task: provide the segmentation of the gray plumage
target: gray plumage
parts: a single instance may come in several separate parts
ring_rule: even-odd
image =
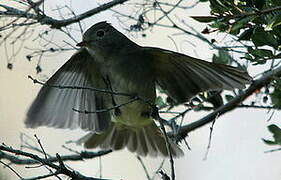
[[[84,87],[105,89],[105,85],[99,73],[97,73],[97,66],[95,66],[93,59],[88,53],[86,49],[81,49],[76,53],[46,82],[46,86],[43,86],[28,111],[25,123],[27,127],[34,128],[41,126],[45,126],[59,128],[67,128],[71,129],[80,128],[91,131],[93,130],[97,132],[103,131],[107,128],[110,121],[110,116],[109,112],[99,113],[91,113],[87,114],[74,112],[73,108],[80,110],[94,111],[106,108],[104,101],[107,96],[103,93],[87,90],[64,88],[55,88],[51,86],[59,86],[63,87],[67,86],[72,87]]]
[[[155,123],[152,123],[148,126],[132,130],[130,127],[123,126],[117,125],[113,122],[108,129],[104,133],[98,134],[94,133],[90,133],[78,140],[77,144],[83,144],[87,148],[95,148],[99,147],[102,149],[108,149],[119,150],[127,147],[130,152],[135,152],[139,155],[144,156],[148,156],[154,157],[161,156],[165,157],[169,155],[166,147],[166,143],[163,135]],[[169,140],[169,143],[171,147],[171,152],[174,157],[178,157],[183,155],[182,151],[173,141]]]
[[[136,95],[142,99],[103,113],[92,113],[88,114],[73,112],[73,108],[81,110],[93,111],[111,108],[130,101],[132,97],[114,95],[87,90],[67,89],[60,89],[47,86],[43,86],[28,112],[25,123],[28,127],[49,126],[59,128],[80,128],[93,131],[77,142],[88,148],[97,148],[118,150],[126,147],[131,151],[143,156],[149,155],[154,156],[168,156],[164,136],[151,118],[152,108],[146,101],[154,103],[156,96],[155,88],[158,84],[177,104],[184,103],[200,92],[212,90],[242,88],[252,80],[248,73],[235,67],[211,63],[182,54],[158,48],[148,47],[142,47],[131,41],[106,22],[101,22],[94,25],[84,33],[82,42],[78,44],[82,48],[48,80],[47,84],[63,86],[83,86],[104,89],[116,92],[122,92]],[[172,154],[177,157],[184,153],[173,141],[169,139]]]

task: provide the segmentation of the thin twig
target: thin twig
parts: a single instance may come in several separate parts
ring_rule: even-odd
[[[17,175],[15,176],[17,176],[21,179],[23,179],[23,177],[18,174],[20,173],[18,173],[9,165],[0,160],[0,163],[4,165],[4,166],[8,168],[15,174]],[[0,151],[0,153],[1,153],[1,152]],[[0,159],[1,159],[1,158],[0,157]]]
[[[140,163],[143,169],[148,180],[152,180],[146,167],[141,157],[137,155],[136,157]]]
[[[93,152],[87,151],[83,151],[78,154],[73,154],[61,156],[61,159],[64,161],[80,161],[86,159],[91,159],[102,156],[108,154],[112,152],[112,150],[99,150],[101,151]],[[10,161],[11,163],[21,165],[28,165],[39,164],[41,163],[33,159],[25,159],[10,155],[10,154],[3,152],[0,151],[0,159],[5,159]],[[45,159],[47,161],[53,163],[58,162],[58,159],[55,157],[47,157],[49,158]]]
[[[277,148],[279,149],[274,149],[263,152],[265,153],[269,153],[279,151],[281,151],[281,148]]]
[[[165,160],[164,158],[155,172],[152,178],[152,180],[154,180],[156,176],[161,170],[162,169],[165,162]]]
[[[0,15],[8,15],[13,16],[19,18],[25,18],[32,19],[36,20],[42,24],[48,25],[52,28],[59,29],[63,27],[65,27],[71,24],[76,23],[80,21],[90,17],[101,12],[109,9],[117,5],[125,3],[125,2],[129,0],[113,0],[109,2],[108,2],[90,10],[78,15],[74,15],[74,16],[67,19],[60,20],[56,19],[53,18],[44,14],[39,14],[27,13],[33,8],[32,6],[26,11],[22,11],[9,6],[4,5],[0,4],[1,8],[2,7],[9,11],[8,12],[4,11],[0,11]],[[38,5],[44,1],[42,0],[38,3],[36,3],[38,7]],[[13,23],[15,22],[10,22]]]
[[[246,17],[251,16],[257,16],[255,15],[259,16],[263,14],[267,14],[275,11],[279,11],[281,10],[281,6],[274,6],[276,7],[266,9],[253,12],[248,12],[238,13],[240,14],[228,15],[221,18],[223,18],[227,20],[233,19]]]
[[[214,120],[211,125],[210,129],[209,138],[208,144],[205,155],[203,159],[203,160],[207,160],[207,158],[209,151],[211,147],[212,136],[213,130],[216,120]]]
[[[158,109],[157,107],[154,107],[154,117],[158,122],[159,120],[160,127],[164,135],[164,136],[166,147],[168,154],[170,162],[171,172],[171,176],[172,180],[175,180],[175,175],[174,162],[173,157],[171,151],[171,145],[170,145],[167,133],[163,123],[164,120],[159,116]]]
[[[72,107],[73,111],[80,113],[88,114],[95,113],[100,113],[107,112],[112,110],[117,109],[128,104],[130,104],[138,100],[140,100],[139,97],[136,97],[138,96],[132,98],[126,102],[119,104],[116,105],[108,108],[97,110],[94,111],[80,110],[73,108]]]
[[[274,77],[278,77],[281,76],[281,66],[279,66],[279,67],[266,73],[260,78],[254,81],[251,86],[250,86],[244,91],[243,91],[238,95],[230,101],[224,105],[218,108],[214,111],[201,119],[187,125],[182,126],[179,131],[177,135],[177,139],[184,139],[187,135],[188,133],[205,125],[206,124],[211,122],[222,115],[234,109],[247,98],[255,92],[270,83],[274,78]],[[169,132],[168,134],[169,136],[173,136],[173,132]]]
[[[32,80],[34,84],[39,84],[44,86],[53,87],[51,88],[66,89],[71,89],[86,90],[95,91],[103,93],[114,94],[112,95],[128,96],[133,97],[133,94],[126,93],[120,92],[116,92],[104,89],[95,88],[91,87],[74,86],[64,86],[56,85],[45,83],[42,82],[36,79],[31,76],[28,76],[28,78]]]
[[[44,149],[42,144],[41,143],[40,139],[38,138],[36,134],[34,136],[36,139],[45,157],[46,160],[48,158],[46,153]]]
[[[62,166],[62,158],[59,158],[60,164],[61,165],[57,165],[53,163],[34,154],[26,152],[21,150],[13,149],[12,147],[8,147],[4,145],[0,145],[0,154],[2,150],[3,151],[11,153],[17,155],[30,158],[44,165],[56,170],[56,171],[61,172],[58,174],[63,174],[67,176],[77,180],[105,180],[103,179],[97,178],[87,177],[81,174],[79,174],[75,171],[74,170],[70,170],[64,166]],[[58,155],[57,158],[58,160]]]

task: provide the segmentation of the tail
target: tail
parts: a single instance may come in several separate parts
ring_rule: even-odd
[[[107,149],[118,150],[122,149],[126,147],[132,152],[136,152],[139,156],[162,156],[169,156],[164,135],[159,129],[154,122],[148,125],[141,128],[134,128],[117,123],[112,122],[108,129],[104,132],[100,134],[90,133],[78,140],[78,144],[83,144],[87,148],[95,148],[99,147],[102,149]],[[178,157],[183,155],[183,151],[170,139],[168,139],[170,146],[170,151],[173,157]]]

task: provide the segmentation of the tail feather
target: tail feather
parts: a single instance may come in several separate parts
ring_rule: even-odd
[[[145,133],[144,131],[143,133],[144,129],[141,129],[141,131],[140,129],[138,133],[137,131],[137,153],[142,156],[146,156],[148,154],[148,150],[146,140],[144,136],[144,132]]]
[[[129,136],[129,138],[128,142],[127,147],[129,151],[134,152],[137,150],[137,139],[136,134],[133,130],[128,136]]]
[[[146,140],[146,142],[148,146],[148,151],[152,153],[149,153],[152,155],[150,156],[155,156],[157,155],[157,151],[158,151],[156,143],[155,143],[153,138],[152,138],[150,134],[146,133],[144,133]],[[149,130],[148,132],[150,132]]]
[[[114,138],[116,138],[113,142],[112,140],[112,145],[114,150],[119,150],[124,148],[127,143],[127,131],[116,131],[116,137]]]
[[[114,141],[116,136],[115,135],[115,128],[113,129],[107,133],[103,133],[105,134],[105,138],[104,136],[105,139],[98,144],[97,145],[101,147],[103,149],[110,149],[112,144]],[[95,137],[100,135],[98,134],[97,136],[96,134],[94,135],[90,138]],[[88,148],[89,145],[85,144],[85,148],[86,147]],[[86,143],[89,142],[87,143],[91,143],[91,141],[86,141]]]
[[[145,156],[149,155],[150,156],[168,156],[168,151],[166,146],[166,142],[163,134],[158,128],[153,121],[151,124],[141,128],[134,128],[114,123],[111,124],[108,130],[101,134],[97,134],[91,133],[82,138],[78,141],[79,145],[83,143],[86,148],[94,148],[99,147],[102,149],[108,149],[119,150],[127,147],[129,151],[138,153],[138,155]],[[172,140],[168,139],[170,146],[170,150],[173,156],[176,157],[183,155],[182,151]]]

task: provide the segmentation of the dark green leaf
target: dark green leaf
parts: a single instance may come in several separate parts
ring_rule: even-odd
[[[226,100],[229,101],[233,99],[234,97],[231,95],[225,95]]]
[[[229,63],[231,60],[232,59],[228,52],[225,50],[219,50],[219,56],[221,60],[221,62],[219,63],[224,64],[229,64]]]
[[[235,35],[239,33],[241,28],[243,28],[251,19],[252,21],[252,17],[251,16],[247,16],[249,17],[246,17],[236,21],[236,23],[235,21],[231,27],[230,32],[230,33]]]
[[[278,15],[275,15],[267,26],[269,28],[273,28],[279,25],[281,25],[281,14],[276,14]]]
[[[248,47],[248,52],[257,58],[263,58],[263,59],[268,57],[272,57],[273,55],[272,51],[267,49],[254,49],[250,47],[249,49]]]
[[[277,125],[273,124],[272,124],[268,126],[268,130],[273,134],[273,139],[275,140],[271,141],[273,140],[269,140],[263,139],[264,142],[269,145],[281,145],[281,130]]]
[[[213,21],[217,19],[217,17],[213,16],[190,16],[190,17],[199,22],[204,23],[208,23]]]
[[[215,54],[213,54],[212,61],[212,62],[217,63],[220,61],[219,57]]]
[[[279,135],[276,137],[281,137],[281,130],[277,125],[273,124],[272,124],[268,126],[269,131],[273,133],[274,134]]]
[[[212,61],[215,63],[220,64],[229,64],[229,63],[231,60],[232,59],[228,52],[224,50],[220,49],[218,52],[218,55],[215,55],[214,53]]]
[[[252,61],[255,59],[248,53],[245,53],[245,56],[241,58],[243,59],[246,59]]]
[[[205,100],[213,105],[214,108],[217,108],[223,105],[223,99],[221,95],[221,91],[210,91],[208,92],[207,93],[207,98]]]
[[[155,103],[158,107],[162,107],[166,105],[166,104],[161,96],[157,96],[156,101],[155,99]]]
[[[281,1],[279,0],[271,0],[273,4],[273,5],[277,6],[281,6]]]
[[[270,95],[272,103],[274,106],[275,107],[281,108],[281,90],[280,89],[276,89],[276,87],[274,90]]]
[[[278,39],[281,39],[281,25],[280,25],[278,26],[277,26],[273,28],[273,33],[280,38]]]
[[[268,130],[273,134],[273,137],[276,143],[281,144],[281,130],[277,125],[273,124],[272,124],[268,126]]]
[[[254,3],[256,8],[260,10],[264,7],[266,3],[265,0],[255,0]]]
[[[222,14],[223,13],[231,10],[231,8],[226,5],[223,0],[209,0],[210,2],[210,6],[212,14],[213,13],[218,13]]]
[[[253,29],[252,28],[247,30],[246,30],[240,35],[238,40],[240,41],[241,40],[250,40],[251,37],[253,33]]]
[[[268,145],[279,145],[274,141],[264,139],[262,139],[264,142],[265,143]]]
[[[268,22],[268,20],[267,22],[264,16],[255,16],[255,17],[252,22],[256,24],[267,24]]]
[[[246,59],[254,63],[251,65],[265,64],[267,62],[264,58],[264,57],[257,56],[253,56],[253,55],[249,53],[245,53],[245,56],[240,58],[242,59]]]
[[[246,0],[242,1],[247,4],[244,5],[247,7],[254,7],[253,0]]]
[[[261,27],[256,27],[254,30],[252,37],[252,40],[255,45],[256,46],[260,46],[267,45],[271,46],[275,48],[277,48],[278,44],[277,40],[274,38],[273,34],[272,34],[269,32],[263,31],[265,30]]]
[[[229,25],[227,23],[217,20],[213,22],[210,26],[210,27],[219,29],[220,31],[224,32],[228,30],[229,29]]]

